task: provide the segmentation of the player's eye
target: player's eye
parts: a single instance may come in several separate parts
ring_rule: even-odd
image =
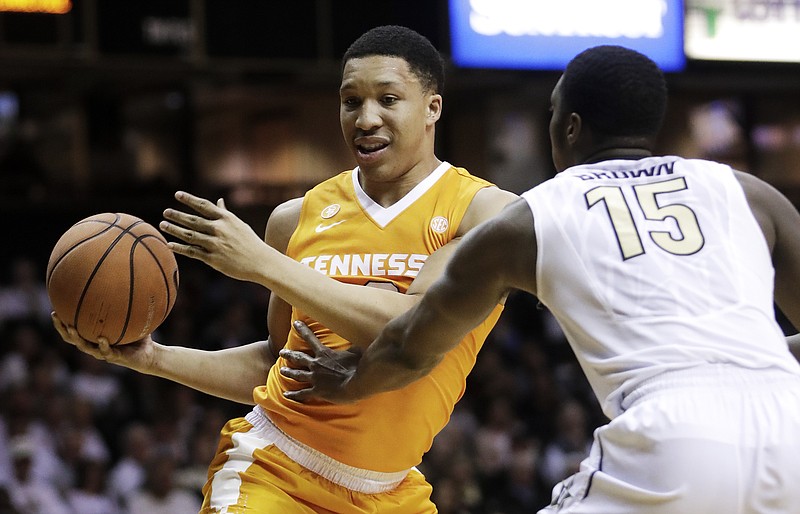
[[[342,99],[342,105],[343,105],[348,108],[353,108],[357,107],[361,103],[359,99],[356,97],[347,97]]]

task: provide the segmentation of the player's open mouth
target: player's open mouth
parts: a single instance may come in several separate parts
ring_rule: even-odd
[[[379,151],[389,146],[385,143],[380,143],[378,144],[361,144],[356,146],[359,153],[365,155],[374,153]]]

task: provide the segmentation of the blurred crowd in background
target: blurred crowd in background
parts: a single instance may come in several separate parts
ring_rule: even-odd
[[[61,340],[50,321],[50,306],[45,287],[44,271],[34,259],[18,257],[0,285],[0,513],[40,514],[196,514],[208,465],[216,447],[219,430],[229,418],[246,414],[251,407],[216,399],[174,383],[130,371],[89,357]],[[551,486],[572,472],[587,452],[593,428],[604,419],[558,327],[531,296],[512,295],[500,322],[486,343],[469,378],[467,392],[419,467],[434,485],[434,498],[442,514],[471,513],[509,514],[533,510],[548,503]],[[153,337],[161,343],[211,349],[226,348],[265,338],[268,291],[252,284],[234,281],[196,262],[180,258],[181,284],[175,309]]]

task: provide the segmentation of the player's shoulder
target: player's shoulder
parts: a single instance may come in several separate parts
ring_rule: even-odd
[[[734,177],[743,190],[749,204],[757,203],[768,202],[777,195],[781,195],[772,185],[758,177],[750,173],[743,171],[731,168]]]
[[[502,189],[494,185],[490,185],[479,190],[476,194],[471,205],[481,210],[486,209],[499,212],[504,207],[510,203],[518,199],[519,195],[507,190]]]
[[[490,181],[470,173],[466,168],[451,165],[448,171],[453,180],[461,181],[460,190],[469,197],[469,203],[459,226],[458,235],[463,235],[474,227],[498,214],[504,207],[519,197],[514,193],[500,188]]]
[[[275,207],[270,215],[270,220],[280,220],[299,216],[302,206],[303,200],[302,196],[284,201]]]
[[[469,172],[466,168],[450,165],[450,171],[456,179],[463,180],[473,183],[479,187],[488,187],[496,185],[488,180],[475,175]]]
[[[340,172],[320,182],[310,189],[307,194],[313,194],[324,191],[331,191],[329,190],[345,187],[349,187],[352,183],[352,174],[356,171],[353,169],[349,169]]]
[[[762,179],[748,172],[732,168],[731,169],[734,176],[743,188],[755,191],[768,191],[774,188],[768,183]]]
[[[275,207],[269,217],[267,224],[266,236],[267,242],[276,247],[285,246],[298,226],[302,216],[304,205],[309,201],[313,206],[320,202],[324,203],[332,198],[340,198],[342,190],[352,187],[352,176],[353,170],[345,170],[317,184],[310,189],[301,197],[292,198],[281,203]]]
[[[501,208],[519,197],[515,193],[499,188],[492,182],[488,180],[472,174],[466,168],[450,165],[450,170],[458,180],[463,180],[467,182],[477,190],[471,204],[476,206],[479,210],[484,202],[495,207],[499,205]]]
[[[755,212],[761,211],[767,213],[771,213],[776,217],[780,217],[788,210],[794,210],[794,207],[785,195],[772,185],[764,180],[750,173],[733,169],[734,176],[741,186],[751,210]]]
[[[459,234],[462,235],[479,224],[499,214],[505,207],[520,197],[514,193],[492,185],[480,189],[476,192],[466,211],[459,229]]]
[[[298,226],[302,210],[303,197],[298,197],[283,202],[274,208],[268,219],[266,228],[265,241],[275,248],[284,251],[292,234]]]

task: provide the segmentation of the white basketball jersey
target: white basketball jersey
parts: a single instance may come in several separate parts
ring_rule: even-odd
[[[523,194],[532,209],[538,246],[537,285],[539,299],[559,321],[608,417],[621,413],[620,401],[644,380],[662,372],[710,363],[731,363],[749,368],[781,368],[800,375],[800,367],[789,352],[783,333],[775,320],[773,304],[774,273],[766,241],[747,203],[743,191],[730,167],[716,163],[669,156],[638,160],[615,160],[569,168],[550,180]]]

